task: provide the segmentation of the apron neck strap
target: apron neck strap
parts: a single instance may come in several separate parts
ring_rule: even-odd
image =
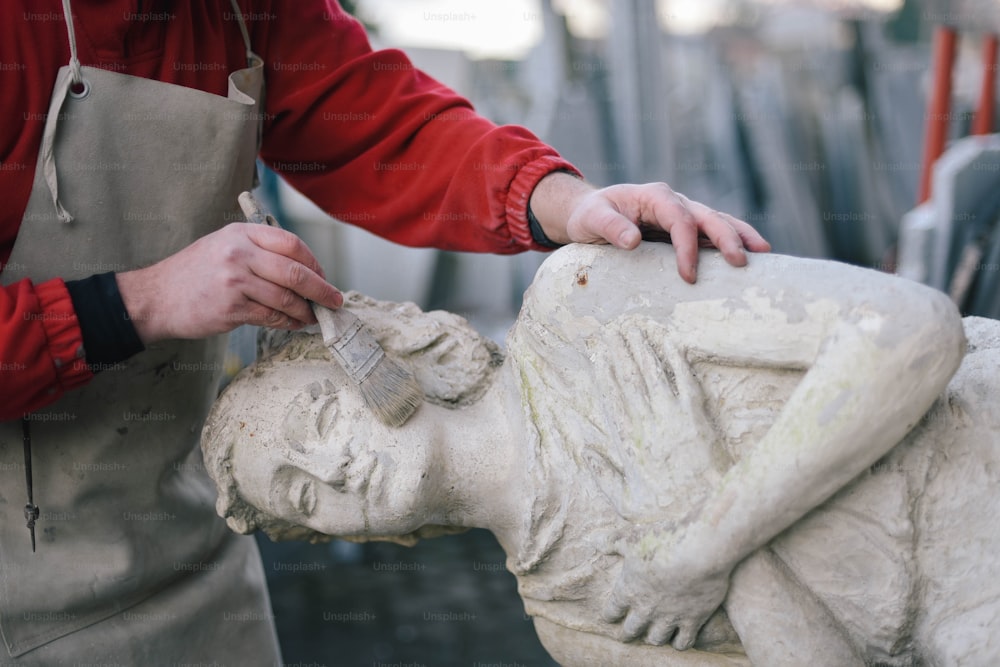
[[[236,0],[230,0],[232,7],[237,18],[242,37],[245,45],[247,58],[247,65],[252,66],[258,58],[252,51],[248,29],[245,22],[243,13]],[[64,3],[68,3],[69,0],[64,0]]]
[[[85,97],[89,91],[88,85],[84,80],[78,54],[70,0],[62,0],[63,11],[66,22],[71,55],[69,65],[71,83],[67,86],[57,86],[49,109],[53,115],[57,115],[67,94],[79,97]],[[73,217],[63,206],[59,199],[58,182],[54,154],[54,144],[57,122],[47,122],[44,132],[40,152],[40,159],[43,163],[43,173],[51,194],[58,219],[64,223],[73,222]],[[244,19],[244,15],[236,0],[230,0],[237,19],[246,50],[249,68],[260,62],[260,58],[253,53],[248,30]]]
[[[73,83],[77,85],[81,84],[83,80],[78,54],[70,0],[62,0],[63,11],[66,23],[71,55],[69,65],[71,69]],[[249,34],[241,8],[236,0],[230,0],[232,7],[237,18],[239,27],[245,46],[247,57],[248,67],[255,62],[256,57],[252,50]]]
[[[63,11],[66,22],[71,55],[69,66],[71,70],[73,84],[81,85],[83,81],[80,62],[78,56],[76,40],[71,8],[70,4],[70,0],[62,0]]]

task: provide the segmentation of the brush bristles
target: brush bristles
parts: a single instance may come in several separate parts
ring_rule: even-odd
[[[359,383],[360,390],[367,405],[383,423],[396,428],[406,422],[423,401],[425,395],[411,372],[387,357],[383,356],[369,376]]]

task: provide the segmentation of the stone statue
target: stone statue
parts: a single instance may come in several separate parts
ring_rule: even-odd
[[[697,285],[679,282],[671,246],[650,243],[629,254],[601,246],[567,246],[543,263],[502,352],[455,315],[351,296],[346,303],[371,327],[387,352],[411,365],[428,397],[408,423],[394,430],[376,421],[313,333],[278,334],[262,347],[259,361],[235,379],[214,406],[202,437],[206,466],[219,486],[218,510],[236,532],[264,531],[274,539],[383,539],[405,542],[480,526],[496,534],[543,645],[563,665],[796,665],[1000,665],[1000,558],[1000,411],[992,409],[1000,373],[1000,324],[970,317],[963,322],[945,295],[900,278],[832,262],[755,254],[745,269],[730,268],[718,255],[704,251]]]

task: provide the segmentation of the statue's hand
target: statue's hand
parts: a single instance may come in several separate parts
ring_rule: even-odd
[[[623,637],[626,641],[642,638],[649,644],[662,645],[669,641],[675,649],[685,650],[693,645],[701,628],[721,605],[728,591],[730,571],[706,572],[702,567],[681,562],[675,555],[678,551],[676,541],[668,539],[669,544],[662,544],[650,554],[648,545],[642,548],[643,540],[627,549],[622,570],[602,611],[603,619],[610,623],[622,623]]]

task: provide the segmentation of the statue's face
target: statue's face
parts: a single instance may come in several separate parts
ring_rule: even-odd
[[[419,437],[419,428],[407,427],[396,429],[383,426],[363,402],[355,386],[336,387],[328,380],[306,384],[289,405],[280,425],[265,424],[260,428],[267,433],[246,434],[233,449],[232,471],[242,497],[263,512],[325,534],[339,536],[389,536],[409,533],[425,523],[434,475],[430,463],[430,441]]]

